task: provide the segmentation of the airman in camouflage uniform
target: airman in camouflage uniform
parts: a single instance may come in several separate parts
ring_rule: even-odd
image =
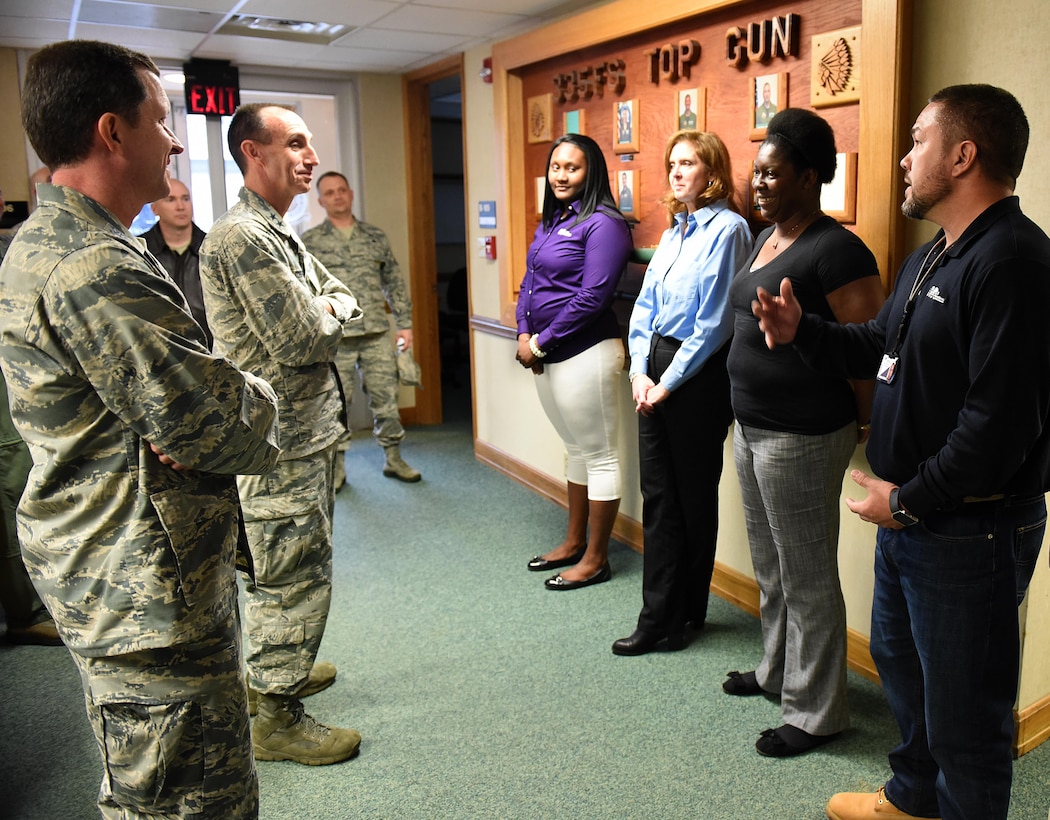
[[[265,381],[210,353],[180,291],[127,228],[143,204],[166,194],[168,158],[184,149],[166,126],[169,104],[150,58],[118,46],[88,41],[70,41],[43,48],[29,59],[24,86],[23,124],[37,154],[53,169],[53,185],[39,185],[39,205],[15,238],[0,271],[0,362],[7,380],[14,421],[35,462],[19,510],[19,535],[27,568],[81,674],[87,709],[105,766],[97,805],[106,818],[253,818],[258,816],[258,782],[251,750],[237,617],[235,557],[243,540],[235,474],[268,472],[278,458],[276,394]]]
[[[321,725],[304,712],[300,699],[332,683],[336,669],[330,664],[315,664],[331,601],[334,445],[345,430],[340,387],[333,361],[346,322],[361,316],[354,295],[309,254],[284,217],[295,195],[307,191],[317,159],[305,124],[294,111],[277,105],[253,104],[238,108],[228,131],[229,147],[246,180],[236,204],[211,227],[201,248],[200,268],[206,308],[217,352],[272,382],[280,398],[281,456],[275,470],[265,476],[243,476],[237,480],[256,574],[246,582],[247,662],[250,686],[257,692],[258,714],[252,731],[256,758],[326,765],[356,754],[361,736],[354,730]]]
[[[55,626],[34,588],[23,563],[16,530],[16,508],[27,481],[32,462],[28,449],[14,427],[10,414],[6,383],[0,372],[0,603],[6,620],[8,641],[17,644],[62,645]],[[0,234],[0,264],[5,257],[11,238],[5,234]],[[0,212],[4,211],[5,201],[0,191]]]
[[[420,481],[420,473],[405,463],[400,453],[400,444],[405,434],[399,415],[397,354],[390,342],[386,305],[390,306],[397,330],[396,338],[399,350],[406,351],[412,347],[412,306],[404,280],[385,233],[378,228],[356,219],[352,212],[353,192],[344,176],[337,172],[327,172],[317,180],[319,199],[329,218],[303,234],[303,243],[323,264],[355,294],[364,313],[364,319],[346,328],[335,362],[345,389],[346,412],[349,417],[356,368],[367,391],[375,439],[385,452],[384,475],[408,482]],[[345,481],[345,452],[350,444],[349,431],[338,445],[336,489]]]

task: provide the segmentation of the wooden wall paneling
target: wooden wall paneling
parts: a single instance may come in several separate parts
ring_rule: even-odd
[[[905,221],[900,212],[904,189],[903,173],[898,164],[910,144],[910,129],[918,112],[906,110],[910,103],[912,0],[865,0],[862,34],[862,52],[867,55],[868,67],[864,74],[860,112],[861,143],[858,158],[858,194],[856,231],[874,253],[885,288],[889,293],[904,257]]]
[[[899,211],[900,174],[896,169],[902,130],[897,126],[907,73],[906,23],[910,18],[910,0],[845,0],[831,3],[812,0],[790,3],[701,2],[685,13],[679,5],[656,1],[640,10],[628,0],[600,8],[600,19],[584,14],[497,45],[492,52],[497,85],[496,118],[501,137],[508,198],[497,205],[507,215],[501,273],[504,316],[513,316],[514,289],[521,277],[528,244],[537,223],[533,179],[544,172],[549,143],[524,145],[524,98],[550,90],[555,74],[621,57],[626,63],[627,84],[623,91],[554,105],[555,137],[563,133],[563,111],[573,109],[585,110],[588,132],[604,149],[613,179],[619,170],[634,170],[642,196],[642,221],[635,229],[636,246],[655,245],[666,224],[666,212],[657,203],[667,189],[662,154],[666,139],[676,128],[677,89],[700,86],[707,88],[706,128],[719,134],[731,151],[738,199],[743,206],[749,199],[750,165],[758,146],[749,140],[752,76],[784,71],[789,73],[789,105],[810,107],[810,38],[814,33],[862,24],[865,92],[860,103],[820,110],[835,130],[838,149],[859,154],[857,231],[873,249],[884,272],[899,255],[900,218]],[[794,13],[801,16],[797,56],[750,63],[741,70],[726,65],[726,28]],[[651,83],[645,50],[691,38],[701,43],[701,56],[688,77]],[[640,148],[628,163],[613,153],[613,101],[637,98],[640,109]]]

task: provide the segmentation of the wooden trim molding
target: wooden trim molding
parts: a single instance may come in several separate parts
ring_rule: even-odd
[[[476,459],[491,467],[540,495],[566,509],[568,505],[565,481],[556,479],[522,462],[490,444],[475,438],[474,446]],[[641,552],[642,530],[640,523],[619,513],[612,534],[619,540],[637,551]]]
[[[1047,696],[1021,710],[1015,712],[1014,754],[1017,758],[1050,739],[1050,695]]]

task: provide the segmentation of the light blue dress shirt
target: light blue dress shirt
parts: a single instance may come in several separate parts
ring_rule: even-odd
[[[628,347],[631,358],[630,377],[648,372],[648,362],[653,332],[679,340],[682,345],[659,380],[669,392],[698,372],[708,358],[720,349],[733,335],[733,315],[729,303],[729,290],[734,274],[745,262],[752,248],[753,239],[746,220],[729,208],[724,198],[690,213],[680,212],[675,215],[675,224],[664,233],[647,269],[630,320]]]

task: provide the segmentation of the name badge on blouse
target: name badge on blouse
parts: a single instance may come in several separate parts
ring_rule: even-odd
[[[891,354],[884,354],[881,364],[878,371],[877,378],[880,381],[888,384],[892,383],[897,373],[899,357]]]

